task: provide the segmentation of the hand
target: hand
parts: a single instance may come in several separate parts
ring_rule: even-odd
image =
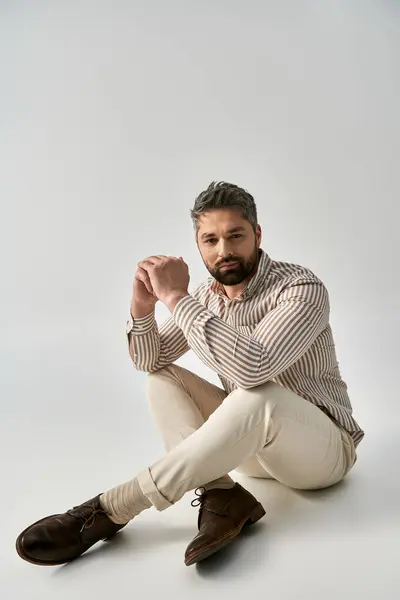
[[[150,310],[157,303],[158,299],[155,295],[152,288],[149,277],[148,273],[142,267],[138,266],[134,277],[132,303],[136,304],[136,305],[148,307]]]
[[[183,261],[182,257],[177,258],[172,256],[159,255],[155,256],[151,256],[137,264],[147,272],[153,292],[158,299],[168,306],[171,299],[179,295],[184,295],[188,294],[188,287],[190,279],[188,265]]]

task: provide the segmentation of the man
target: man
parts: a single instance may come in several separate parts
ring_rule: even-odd
[[[261,230],[253,197],[246,191],[232,184],[214,182],[197,198],[191,214],[201,257],[211,276],[189,295],[189,269],[181,257],[151,256],[139,263],[135,274],[130,318],[127,330],[130,356],[137,369],[148,373],[146,390],[151,410],[163,438],[167,454],[132,479],[64,513],[42,519],[22,532],[16,542],[17,551],[23,559],[38,565],[58,565],[76,558],[98,541],[112,536],[143,511],[153,506],[161,512],[176,503],[187,491],[196,490],[199,506],[198,533],[186,550],[185,563],[189,565],[208,557],[239,535],[244,526],[258,521],[265,513],[261,503],[228,475],[233,470],[255,477],[273,478],[290,487],[310,490],[334,485],[345,477],[356,461],[356,449],[364,434],[352,415],[352,407],[338,366],[329,318],[329,297],[324,284],[308,269],[295,264],[273,261],[261,247]],[[214,385],[173,363],[189,349],[219,375],[223,388]],[[158,330],[153,309],[158,299],[170,309],[171,315]]]

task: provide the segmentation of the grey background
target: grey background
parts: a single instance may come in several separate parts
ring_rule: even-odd
[[[143,593],[154,598],[169,589],[179,596],[240,595],[248,589],[279,598],[332,598],[353,596],[397,598],[400,581],[394,555],[399,552],[398,411],[399,329],[398,225],[399,99],[399,2],[388,1],[151,1],[145,2],[72,0],[68,2],[1,2],[0,7],[0,93],[1,435],[1,598],[109,598],[112,593]],[[146,512],[112,544],[103,544],[77,562],[59,569],[43,569],[23,563],[14,551],[14,539],[30,522],[77,504],[127,479],[159,456],[163,449],[149,417],[144,394],[145,375],[136,371],[129,359],[125,330],[136,263],[150,254],[182,255],[190,268],[190,290],[208,275],[196,248],[189,212],[195,196],[213,180],[227,180],[247,188],[256,199],[263,247],[272,258],[307,265],[325,281],[331,296],[331,319],[342,373],[348,384],[356,418],[366,431],[355,470],[344,486],[312,496],[286,489],[275,482],[243,481],[268,507],[260,535],[252,534],[211,565],[188,569],[183,566],[183,551],[195,532],[196,512],[187,498],[165,513]],[[178,362],[217,384],[219,379],[190,352]],[[170,316],[167,308],[157,304],[158,322]]]

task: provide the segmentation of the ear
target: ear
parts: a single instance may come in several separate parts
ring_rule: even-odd
[[[256,228],[256,235],[258,247],[260,247],[261,244],[262,232],[260,225],[258,224]]]

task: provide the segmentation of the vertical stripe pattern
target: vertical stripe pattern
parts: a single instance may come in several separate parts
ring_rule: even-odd
[[[347,387],[340,374],[332,331],[329,321],[329,295],[322,281],[307,268],[292,263],[273,261],[261,248],[257,271],[239,297],[231,300],[225,295],[223,287],[211,276],[178,302],[171,316],[158,328],[154,313],[142,318],[128,321],[127,333],[132,345],[132,360],[137,370],[152,372],[174,362],[190,349],[209,367],[217,373],[227,394],[238,388],[249,389],[269,381],[274,381],[318,406],[348,431],[357,446],[365,435],[354,418]]]

